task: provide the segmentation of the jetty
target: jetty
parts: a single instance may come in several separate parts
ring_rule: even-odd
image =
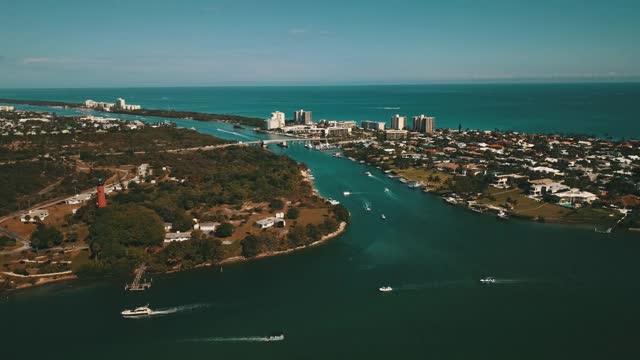
[[[141,280],[147,268],[145,263],[143,264],[135,270],[135,276],[133,282],[125,285],[125,290],[132,291],[142,291],[147,289],[151,287],[151,282],[153,281]]]

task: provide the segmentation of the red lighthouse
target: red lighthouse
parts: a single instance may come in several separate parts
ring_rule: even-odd
[[[97,183],[97,204],[98,208],[105,208],[107,205],[104,187],[104,179],[100,178]]]

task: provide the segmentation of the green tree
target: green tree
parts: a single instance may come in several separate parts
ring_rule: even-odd
[[[242,255],[247,258],[251,258],[257,256],[259,253],[259,240],[256,236],[252,235],[248,235],[248,236],[244,238],[241,242],[242,248]]]
[[[218,226],[214,234],[216,237],[223,238],[230,237],[233,233],[235,229],[233,225],[232,224],[228,222],[225,222]]]
[[[287,212],[286,217],[289,219],[296,219],[298,218],[300,214],[300,210],[297,208],[289,208]]]
[[[269,207],[273,210],[280,210],[284,208],[284,203],[281,199],[277,198],[270,201]]]
[[[341,222],[345,222],[349,223],[350,219],[351,219],[351,215],[345,206],[341,204],[338,204],[333,206],[332,210],[335,215],[337,221]]]
[[[63,239],[62,233],[55,228],[51,226],[46,226],[40,223],[35,231],[31,234],[31,245],[37,249],[44,249],[53,247],[61,244]]]

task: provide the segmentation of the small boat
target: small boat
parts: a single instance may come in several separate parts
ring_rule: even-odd
[[[194,127],[190,127],[190,130],[196,131],[197,129]]]
[[[276,145],[280,147],[286,148],[288,147],[288,143],[287,145],[286,141],[281,141],[283,142],[280,142]]]
[[[509,217],[507,213],[503,211],[500,211],[497,215],[498,218],[501,219],[508,219]]]
[[[373,177],[373,175],[368,171],[364,173],[369,177]]]
[[[233,127],[235,129],[245,129],[244,127],[238,124],[234,124]]]
[[[371,207],[369,205],[365,205],[364,208],[366,211],[371,211]]]
[[[309,149],[313,149],[313,145],[311,143],[307,143],[303,146],[305,146],[305,148]]]
[[[126,318],[135,318],[148,316],[153,315],[154,312],[147,305],[144,306],[135,308],[136,309],[130,310],[128,309],[121,312],[121,315]]]
[[[496,279],[492,277],[486,277],[481,279],[480,278],[480,282],[486,284],[496,283]]]
[[[274,334],[270,335],[265,338],[265,341],[269,342],[278,341],[283,341],[284,339],[284,333],[277,333],[279,334]]]
[[[387,188],[385,188],[384,191],[385,193],[389,193],[391,191]]]
[[[443,198],[446,202],[450,204],[455,205],[458,203],[456,199],[452,197],[447,197]]]
[[[381,217],[384,221],[386,218],[387,217],[383,214],[382,213]]]
[[[391,292],[393,290],[392,287],[386,286],[382,286],[384,287],[380,287],[379,290],[381,292]]]
[[[336,153],[332,156],[334,157],[337,158],[341,158],[344,156],[340,153]]]
[[[330,204],[335,206],[336,205],[340,204],[340,202],[331,198],[328,198],[327,200]]]
[[[472,206],[468,208],[475,212],[479,213],[483,213],[484,211],[483,209],[476,207]]]
[[[346,191],[342,193],[344,194],[343,195],[346,197],[350,195],[351,193],[347,191]]]

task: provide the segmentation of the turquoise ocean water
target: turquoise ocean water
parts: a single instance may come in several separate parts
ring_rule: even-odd
[[[152,290],[136,294],[123,292],[124,278],[93,283],[79,281],[56,284],[13,293],[0,302],[0,337],[6,358],[127,359],[277,358],[284,359],[622,359],[638,357],[639,279],[640,235],[629,233],[598,234],[592,228],[516,221],[499,222],[494,218],[447,205],[441,199],[412,190],[373,169],[293,144],[289,149],[271,148],[274,152],[286,154],[312,168],[320,194],[340,200],[353,213],[353,222],[345,234],[323,246],[290,255],[226,266],[222,273],[216,268],[156,276]],[[632,94],[638,94],[638,85],[535,85],[473,86],[469,89],[457,85],[448,90],[413,87],[392,88],[386,96],[383,87],[324,88],[136,89],[65,90],[0,90],[0,96],[72,101],[120,98],[149,107],[159,107],[162,102],[174,108],[261,116],[276,109],[288,111],[301,107],[314,111],[314,118],[384,120],[390,113],[429,113],[442,119],[439,125],[456,126],[460,118],[464,127],[509,128],[524,131],[575,131],[628,136],[638,136],[637,112]],[[179,120],[177,124],[221,137],[245,140],[259,137],[250,131],[233,129],[230,125]],[[118,313],[125,308],[148,303],[168,314],[141,320],[123,320]],[[286,341],[270,343],[260,339],[273,331],[285,331]],[[492,275],[499,281],[490,287],[479,284],[479,278]],[[391,294],[381,294],[376,289],[386,284],[397,289]],[[545,98],[554,105],[545,110],[540,98]],[[400,107],[399,111],[374,107]],[[363,210],[368,203],[373,211]]]

